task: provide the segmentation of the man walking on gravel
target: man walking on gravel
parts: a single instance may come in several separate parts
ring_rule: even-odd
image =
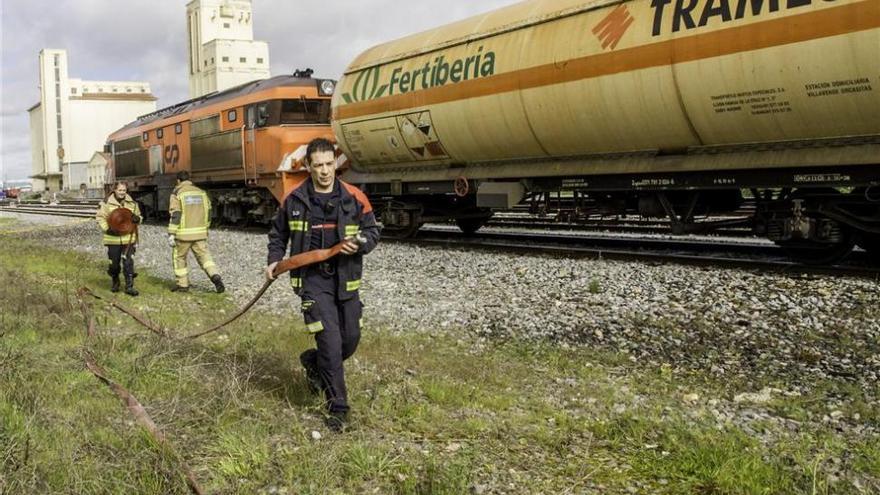
[[[137,232],[126,233],[116,232],[107,220],[116,209],[123,208],[131,211],[131,220],[135,225],[141,222],[141,213],[137,202],[132,199],[127,193],[127,183],[119,181],[115,183],[113,192],[100,204],[96,215],[96,219],[103,234],[102,243],[107,247],[110,264],[108,270],[111,280],[111,292],[118,292],[120,288],[119,272],[124,271],[126,285],[125,293],[132,296],[136,296],[140,293],[134,288],[134,279],[136,275],[134,271],[134,263],[135,245],[137,241]]]
[[[194,185],[190,180],[189,172],[183,170],[177,174],[177,185],[171,194],[169,207],[170,219],[168,227],[168,242],[172,250],[172,262],[177,285],[171,291],[184,292],[189,290],[187,255],[191,249],[200,266],[207,274],[218,293],[224,292],[225,288],[207,246],[208,229],[210,225],[211,204],[207,193]]]
[[[362,272],[362,257],[373,250],[380,238],[371,204],[365,194],[356,187],[336,178],[337,163],[333,143],[319,137],[308,144],[304,165],[311,176],[293,189],[284,201],[269,232],[267,277],[272,279],[275,266],[283,258],[288,245],[291,256],[310,250],[327,248],[343,241],[342,254],[326,262],[291,271],[291,285],[301,298],[306,331],[314,335],[317,349],[310,349],[301,354],[300,359],[313,392],[323,391],[326,399],[328,427],[336,431],[342,431],[347,423],[349,410],[343,364],[355,351],[359,342],[362,307],[359,296]]]

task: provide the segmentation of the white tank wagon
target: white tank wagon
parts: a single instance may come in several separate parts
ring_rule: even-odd
[[[628,213],[670,217],[679,233],[715,227],[699,218],[708,213],[736,210],[745,195],[756,197],[756,213],[741,220],[804,257],[819,260],[848,251],[855,241],[876,250],[880,237],[880,0],[635,0],[631,1],[531,0],[369,49],[351,63],[333,99],[334,132],[352,164],[347,176],[377,198],[386,225],[409,233],[426,219],[456,217],[464,230],[476,230],[492,208],[508,207],[526,197],[564,190],[581,212]]]

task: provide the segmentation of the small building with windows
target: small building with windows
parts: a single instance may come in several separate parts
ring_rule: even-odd
[[[110,153],[96,151],[89,161],[87,168],[87,187],[90,192],[97,192],[97,198],[103,195],[106,174],[107,175],[111,157]]]
[[[32,175],[34,191],[47,191],[78,190],[87,178],[86,169],[96,150],[102,149],[108,136],[117,129],[145,114],[155,111],[157,98],[151,94],[149,83],[130,81],[88,81],[68,77],[68,63],[66,49],[42,49],[39,54],[40,76],[40,101],[29,108],[32,160]]]

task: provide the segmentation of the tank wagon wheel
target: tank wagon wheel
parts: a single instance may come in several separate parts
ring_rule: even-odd
[[[824,245],[814,241],[780,241],[776,244],[783,248],[787,255],[798,262],[807,265],[821,265],[832,264],[842,260],[850,253],[855,245],[855,236],[851,230],[843,225],[841,233],[842,242],[830,245]]]
[[[421,219],[422,213],[421,207],[415,204],[393,201],[379,207],[377,217],[381,221],[383,226],[381,233],[382,237],[393,239],[406,239],[414,236],[424,223]]]
[[[830,244],[809,240],[776,241],[789,257],[800,263],[807,265],[821,265],[832,264],[842,260],[852,251],[858,239],[856,232],[849,226],[832,221],[829,228],[835,228],[839,229],[840,242]],[[842,195],[838,190],[822,188],[804,191],[795,191],[790,198],[794,200],[818,194]],[[830,220],[823,216],[818,216],[815,220]]]

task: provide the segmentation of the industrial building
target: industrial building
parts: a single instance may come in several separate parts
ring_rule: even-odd
[[[66,49],[43,49],[39,53],[40,75],[40,101],[29,108],[33,180],[34,191],[45,191],[78,190],[87,179],[87,167],[95,152],[102,150],[107,137],[112,132],[142,115],[156,110],[156,97],[152,95],[149,84],[145,82],[125,81],[88,81],[68,77],[68,62]]]
[[[251,81],[270,77],[268,43],[261,41],[254,41],[251,0],[193,0],[187,6],[187,22],[189,49],[190,96],[193,98],[239,85]]]

